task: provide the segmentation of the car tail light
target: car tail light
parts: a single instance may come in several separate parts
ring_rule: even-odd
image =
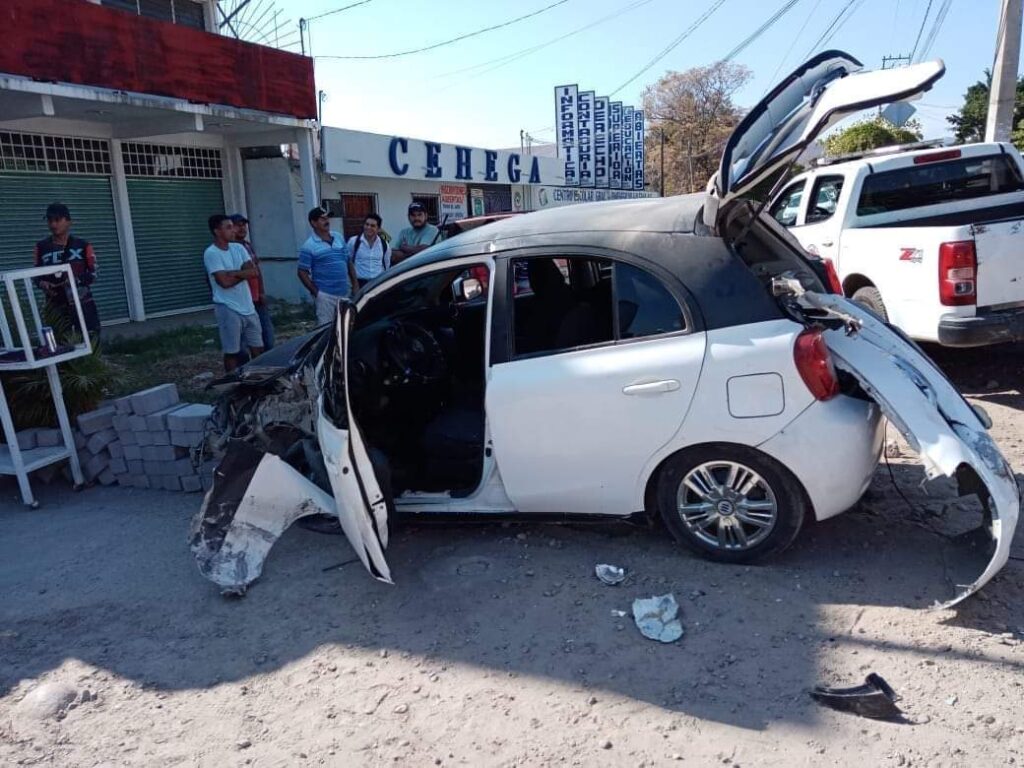
[[[804,331],[797,337],[794,348],[794,361],[802,379],[814,397],[820,401],[827,401],[840,393],[839,382],[833,364],[831,356],[820,329],[809,329]]]
[[[941,305],[950,306],[972,305],[976,303],[976,283],[977,261],[974,241],[955,241],[941,244],[939,248],[939,289]]]
[[[832,293],[839,295],[843,295],[843,288],[833,261],[828,258],[822,258],[827,278],[828,286]]]

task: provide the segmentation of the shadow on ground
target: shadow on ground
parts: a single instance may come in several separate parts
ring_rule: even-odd
[[[187,522],[199,498],[119,489],[93,489],[77,495],[54,488],[42,489],[43,510],[33,513],[6,506],[0,514],[0,628],[0,694],[22,679],[39,677],[72,656],[157,690],[201,689],[282,668],[326,644],[341,659],[354,648],[478,668],[496,675],[544,677],[575,690],[608,691],[696,717],[761,730],[774,722],[811,723],[820,715],[805,693],[823,675],[821,659],[873,643],[857,626],[865,609],[882,606],[924,608],[949,592],[950,549],[935,525],[962,514],[950,506],[956,499],[921,499],[919,470],[895,465],[893,477],[915,510],[900,498],[884,466],[857,511],[809,528],[791,551],[765,567],[722,566],[696,559],[677,549],[662,531],[614,526],[420,526],[401,529],[388,552],[396,586],[375,583],[358,564],[323,570],[353,557],[344,539],[292,528],[275,547],[261,579],[243,600],[224,599],[198,573],[185,544]],[[953,620],[991,633],[1024,623],[1020,565],[1012,562],[981,599],[968,602]],[[681,604],[686,636],[678,644],[662,645],[643,639],[627,617],[613,616],[615,610],[629,611],[632,598],[673,592]],[[592,576],[595,563],[624,565],[630,574],[623,586],[607,588]],[[884,648],[926,654],[935,650],[909,636]]]

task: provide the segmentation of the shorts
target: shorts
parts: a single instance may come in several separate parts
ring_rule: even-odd
[[[341,299],[339,296],[328,294],[320,290],[315,297],[316,322],[318,326],[334,322],[338,304]]]
[[[243,341],[248,348],[261,348],[263,343],[262,336],[262,330],[258,316],[255,312],[249,315],[243,315],[221,303],[215,303],[214,307],[223,353],[227,355],[234,355],[239,353]]]

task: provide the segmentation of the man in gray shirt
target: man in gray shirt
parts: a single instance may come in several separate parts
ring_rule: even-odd
[[[396,264],[408,257],[416,254],[434,244],[439,238],[439,231],[437,227],[427,222],[427,212],[422,203],[415,201],[408,206],[408,216],[411,226],[402,230],[392,244],[392,262]]]

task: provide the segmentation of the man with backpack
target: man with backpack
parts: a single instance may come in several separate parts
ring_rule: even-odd
[[[348,240],[348,246],[355,269],[358,285],[361,288],[368,282],[381,274],[391,266],[391,250],[386,242],[379,235],[382,219],[377,213],[370,213],[365,217],[362,234],[354,236]]]

